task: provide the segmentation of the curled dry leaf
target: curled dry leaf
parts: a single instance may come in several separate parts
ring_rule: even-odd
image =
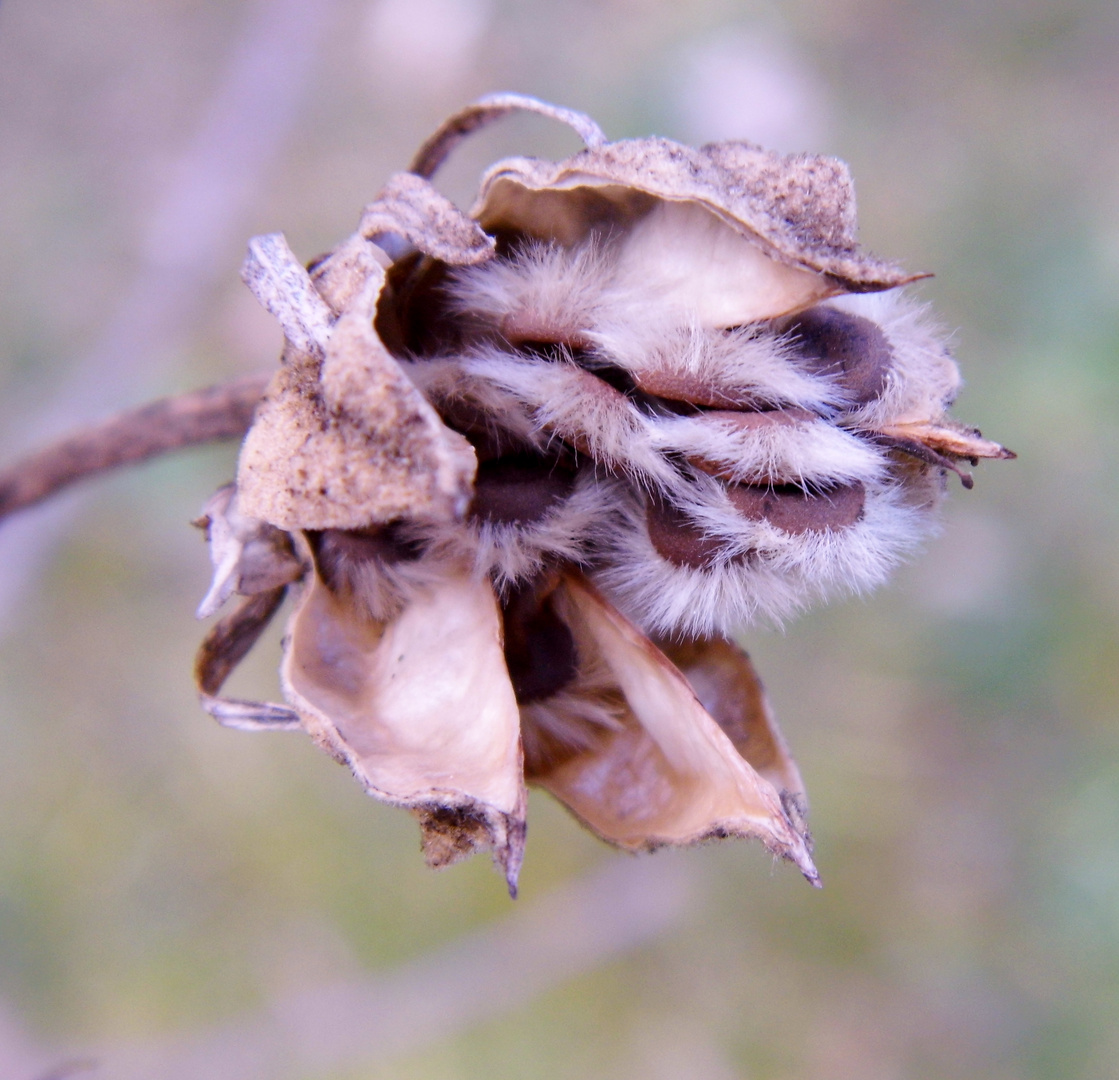
[[[281,366],[261,402],[241,453],[236,486],[221,490],[204,512],[216,572],[202,615],[239,593],[241,606],[210,631],[196,669],[205,706],[224,724],[257,729],[299,726],[353,772],[371,795],[415,813],[432,866],[489,849],[514,891],[525,844],[525,781],[545,787],[603,839],[632,851],[747,836],[794,863],[815,884],[804,787],[748,658],[729,637],[758,618],[778,619],[818,598],[876,586],[917,541],[959,460],[1013,456],[947,416],[960,379],[942,338],[898,288],[918,278],[858,248],[852,182],[842,162],[814,156],[783,157],[741,141],[691,148],[658,138],[609,142],[589,118],[508,93],[481,100],[450,119],[364,211],[357,232],[305,271],[278,235],[253,241],[243,277],[286,333]],[[515,157],[492,166],[468,215],[431,187],[436,168],[470,132],[518,108],[570,124],[587,148],[560,163]],[[221,699],[222,684],[291,588],[296,590],[281,673],[286,706]]]

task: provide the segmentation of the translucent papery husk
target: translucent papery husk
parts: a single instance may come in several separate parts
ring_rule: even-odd
[[[397,615],[383,622],[369,618],[351,598],[334,594],[316,573],[309,577],[288,627],[281,677],[285,695],[313,739],[336,759],[347,764],[368,792],[378,799],[411,810],[420,821],[428,864],[442,867],[478,851],[491,850],[514,894],[524,846],[525,794],[518,708],[503,655],[501,616],[490,584],[461,570],[453,570],[414,591]]]
[[[757,838],[771,851],[794,862],[810,882],[819,883],[803,819],[804,799],[800,778],[771,719],[745,654],[716,643],[698,645],[685,655],[695,673],[707,673],[716,689],[705,688],[733,736],[706,710],[685,676],[661,651],[578,575],[567,575],[552,595],[550,603],[572,634],[581,663],[603,662],[617,693],[609,722],[579,722],[576,707],[567,722],[580,728],[563,732],[563,717],[541,743],[545,748],[528,759],[528,780],[547,789],[604,840],[630,850],[651,850],[665,846],[687,846],[719,837]],[[763,775],[740,751],[756,753]]]

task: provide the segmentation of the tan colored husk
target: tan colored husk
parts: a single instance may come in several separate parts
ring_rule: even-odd
[[[322,362],[288,344],[282,366],[258,408],[256,420],[243,445],[238,470],[239,497],[244,512],[284,529],[356,528],[401,517],[455,518],[465,512],[476,462],[468,441],[447,428],[390,356],[372,327],[376,301],[384,284],[383,272],[373,273],[333,326]]]
[[[443,424],[437,413],[415,388],[382,343],[372,324],[390,260],[370,238],[390,233],[410,247],[455,265],[471,264],[491,257],[494,241],[422,178],[401,174],[391,179],[379,198],[365,208],[359,230],[315,267],[313,278],[286,256],[286,246],[272,238],[257,238],[242,275],[264,305],[281,320],[287,339],[280,369],[267,390],[242,449],[238,472],[239,500],[245,513],[285,529],[355,528],[405,517],[440,521],[462,517],[469,500],[477,460],[468,442]]]
[[[782,804],[792,823],[805,838],[810,850],[812,846],[806,823],[807,801],[803,780],[778,726],[764,688],[748,655],[731,641],[716,639],[659,643],[663,652],[685,677],[702,705],[721,727],[744,759],[779,792]]]
[[[631,299],[674,311],[686,324],[725,328],[786,315],[838,294],[890,289],[916,277],[861,251],[856,242],[854,196],[845,164],[825,157],[784,157],[738,141],[693,149],[659,138],[607,142],[595,123],[577,113],[513,95],[498,95],[453,115],[419,152],[411,173],[395,175],[364,212],[357,231],[307,273],[277,235],[254,240],[243,276],[286,331],[283,364],[260,406],[240,459],[236,510],[250,523],[215,549],[218,573],[209,608],[240,586],[245,556],[273,525],[293,535],[305,576],[288,630],[281,676],[286,698],[313,739],[353,771],[371,795],[417,814],[429,863],[442,866],[479,850],[491,850],[514,892],[524,841],[525,781],[520,724],[535,738],[534,707],[518,710],[503,650],[501,612],[490,584],[449,563],[415,579],[390,617],[374,616],[350,594],[330,591],[315,569],[303,530],[366,529],[382,523],[455,520],[468,509],[476,465],[474,450],[417,391],[377,333],[378,303],[392,267],[396,301],[451,266],[473,266],[492,258],[501,234],[575,246],[597,231],[609,261],[610,302],[623,312]],[[657,647],[574,571],[566,571],[549,602],[573,636],[581,665],[591,658],[603,707],[555,757],[533,752],[529,780],[546,787],[602,838],[633,851],[725,836],[755,837],[818,884],[806,822],[804,789],[747,655],[723,640]],[[527,109],[572,125],[588,148],[559,163],[511,158],[488,171],[471,217],[454,208],[427,180],[461,137],[514,109]],[[281,592],[247,602],[213,630],[199,658],[204,702],[223,724],[290,727],[292,710],[216,698],[217,688],[278,604]],[[379,320],[400,350],[393,310]]]
[[[651,210],[657,200],[701,206],[734,232],[759,245],[766,254],[787,265],[829,277],[834,292],[879,291],[920,278],[859,250],[855,233],[855,201],[848,167],[837,159],[807,155],[785,157],[745,142],[722,142],[695,149],[662,138],[652,137],[596,145],[558,163],[519,157],[498,162],[485,174],[473,214],[488,231],[505,228],[571,246],[585,237],[591,228],[628,225]]]
[[[455,570],[415,593],[399,615],[383,623],[364,617],[358,606],[331,593],[316,574],[309,577],[289,626],[281,675],[285,694],[315,742],[337,759],[347,764],[369,793],[381,800],[413,811],[419,819],[428,863],[444,866],[476,852],[491,849],[514,894],[524,843],[525,795],[518,709],[504,660],[500,612],[489,584]]]
[[[553,794],[603,839],[633,851],[694,844],[713,838],[733,836],[758,839],[771,851],[793,861],[812,884],[819,881],[801,823],[790,820],[778,789],[750,765],[697,698],[684,676],[649,640],[581,578],[569,574],[552,596],[556,611],[572,631],[580,655],[602,657],[626,701],[617,725],[597,727],[589,745],[546,766],[529,778]],[[791,780],[799,793],[799,779],[786,754],[784,763],[775,755],[767,763],[772,776]]]

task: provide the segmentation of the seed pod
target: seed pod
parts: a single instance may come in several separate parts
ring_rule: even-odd
[[[748,659],[727,637],[758,618],[778,619],[812,600],[878,584],[923,532],[944,471],[963,458],[1010,456],[946,417],[959,377],[944,344],[908,302],[875,297],[917,278],[857,247],[851,180],[842,162],[813,156],[783,157],[741,141],[691,148],[658,138],[609,142],[589,118],[526,98],[498,94],[455,114],[364,211],[358,231],[306,273],[277,236],[254,240],[244,277],[286,332],[283,360],[243,446],[236,484],[207,508],[216,572],[206,612],[236,590],[249,598],[206,638],[197,669],[205,706],[224,724],[253,728],[302,726],[376,797],[416,813],[432,866],[489,849],[514,891],[524,846],[525,781],[546,787],[602,838],[632,851],[742,835],[793,861],[815,884],[804,789]],[[513,157],[488,170],[469,216],[452,206],[428,182],[446,155],[473,130],[519,108],[571,124],[587,148],[560,163]],[[286,706],[226,701],[218,691],[290,587],[297,593],[281,670]]]

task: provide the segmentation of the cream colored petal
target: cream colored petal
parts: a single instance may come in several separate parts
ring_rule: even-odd
[[[311,580],[291,624],[281,674],[287,697],[316,741],[335,757],[347,763],[368,792],[379,799],[415,811],[423,830],[425,852],[431,865],[445,865],[479,850],[492,849],[514,891],[523,848],[525,800],[518,710],[504,660],[499,610],[489,584],[454,572],[416,595],[399,615],[385,624],[370,621],[328,590],[318,577]]]
[[[802,778],[778,727],[765,691],[748,655],[728,640],[715,638],[684,643],[664,642],[660,647],[668,658],[684,675],[702,705],[721,727],[744,759],[777,790],[789,818],[811,848],[811,842],[806,826],[807,799]]]
[[[594,742],[539,768],[530,778],[554,794],[603,838],[631,850],[690,844],[714,837],[737,836],[758,838],[772,851],[794,861],[811,883],[819,882],[806,842],[786,813],[777,790],[741,757],[731,740],[700,704],[685,678],[651,642],[582,580],[568,577],[554,595],[553,605],[573,634],[580,657],[596,656],[606,664],[626,701],[614,725],[599,725],[590,735]]]
[[[321,364],[309,355],[287,348],[284,365],[266,392],[241,452],[238,471],[239,500],[242,512],[286,530],[362,527],[403,517],[441,519],[460,517],[468,505],[476,462],[468,442],[443,424],[380,341],[371,321],[385,277],[379,264],[365,266],[370,278],[335,323]]]

